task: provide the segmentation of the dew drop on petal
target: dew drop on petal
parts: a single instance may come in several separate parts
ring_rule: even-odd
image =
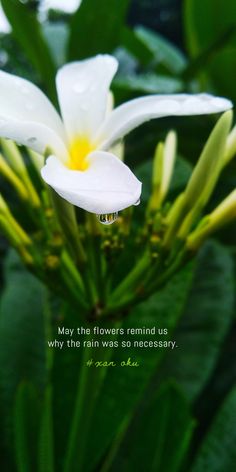
[[[136,206],[138,206],[140,203],[140,199],[139,199],[133,204]]]
[[[35,137],[31,137],[27,139],[27,142],[30,144],[32,144],[36,142],[37,140],[37,138]]]
[[[98,214],[96,215],[98,220],[101,224],[108,225],[112,224],[113,223],[117,220],[118,216],[118,212],[113,212],[115,213],[103,214]]]
[[[81,82],[77,82],[79,83],[74,84],[73,89],[74,92],[79,94],[80,93],[84,93],[87,89],[87,84]]]

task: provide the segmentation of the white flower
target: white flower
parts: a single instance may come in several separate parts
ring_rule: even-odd
[[[73,204],[93,213],[101,214],[119,211],[139,201],[141,190],[141,184],[127,166],[113,154],[109,150],[116,141],[144,122],[154,118],[172,115],[194,115],[221,112],[231,108],[230,101],[205,94],[195,95],[156,95],[139,98],[126,103],[111,111],[109,92],[110,83],[117,70],[117,59],[107,55],[99,55],[90,59],[65,65],[59,71],[56,78],[58,97],[62,119],[44,94],[30,82],[4,72],[0,72],[0,136],[14,140],[18,143],[29,147],[41,154],[49,154],[41,173],[44,180],[62,197]]]

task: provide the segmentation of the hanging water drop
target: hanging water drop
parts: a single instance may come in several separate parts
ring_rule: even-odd
[[[118,212],[112,212],[114,213],[104,214],[97,214],[96,216],[100,223],[105,225],[109,225],[113,223],[117,220],[118,216]]]
[[[138,206],[140,203],[140,199],[139,199],[133,204],[136,206]]]

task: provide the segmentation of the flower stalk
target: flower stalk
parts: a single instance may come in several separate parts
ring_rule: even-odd
[[[28,194],[28,200],[30,204],[35,208],[40,208],[40,200],[36,191],[32,183],[22,156],[18,148],[14,142],[9,140],[1,139],[1,145],[3,152],[7,159],[12,169],[18,176],[24,185],[26,190]]]
[[[192,251],[196,251],[210,235],[221,228],[230,223],[236,219],[236,189],[231,194],[218,205],[210,214],[205,216],[198,226],[188,237],[186,243],[187,248]]]
[[[7,163],[1,154],[0,155],[0,172],[2,175],[10,184],[15,190],[19,196],[23,201],[27,201],[28,199],[28,193],[25,187],[19,178]]]

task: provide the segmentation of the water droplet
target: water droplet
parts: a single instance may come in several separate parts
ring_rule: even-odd
[[[133,204],[136,206],[140,204],[140,199],[139,199]]]
[[[35,137],[31,137],[27,139],[27,142],[30,144],[32,144],[36,142],[37,140],[37,138]]]
[[[113,223],[117,220],[118,216],[118,212],[113,212],[115,213],[103,214],[98,214],[96,215],[100,223],[105,225],[109,225]]]
[[[74,84],[73,88],[74,92],[79,93],[84,93],[87,89],[87,83],[77,82],[79,83]]]

